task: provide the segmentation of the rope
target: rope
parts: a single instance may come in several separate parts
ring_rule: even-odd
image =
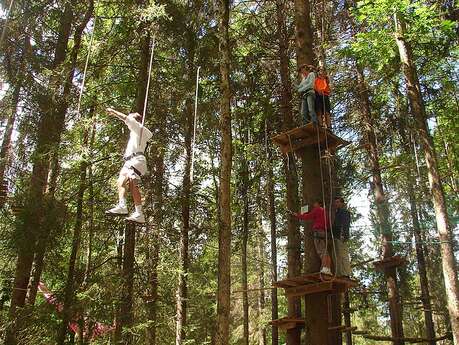
[[[92,50],[94,38],[95,34],[97,17],[94,18],[93,30],[91,34],[90,43],[89,42],[88,53],[86,59],[83,73],[83,77],[82,84],[80,90],[77,107],[77,114],[81,113],[80,112],[82,98],[84,91],[86,79],[87,72],[90,58]]]
[[[324,179],[321,150],[320,143],[320,130],[318,124],[316,128],[317,138],[317,145],[319,157],[319,162],[321,178],[322,196],[322,200],[325,212],[324,213],[324,221],[326,227],[327,225],[327,209],[325,199],[325,194],[324,190],[325,188]],[[330,206],[333,201],[332,175],[330,159],[328,162],[328,172],[330,196]],[[334,261],[335,271],[334,276],[336,279],[337,273],[337,258],[336,249],[333,232],[330,227],[330,235],[331,233],[333,251],[335,259]],[[329,153],[328,136],[326,131],[325,133],[325,150],[328,155]],[[322,105],[323,107],[322,112],[322,116],[325,117],[325,95],[321,95],[322,97]],[[325,240],[326,248],[328,248],[328,231],[325,231]],[[331,220],[332,216],[331,212],[333,208],[329,207],[328,210],[328,219]]]
[[[199,74],[201,66],[198,66],[196,76],[195,98],[195,102],[193,132],[193,138],[191,148],[191,160],[190,177],[190,181],[192,185],[194,178],[194,158],[195,152],[194,147],[195,149],[196,135],[197,121],[198,111],[198,107],[199,85],[199,80],[200,76]]]
[[[324,191],[325,187],[324,183],[323,174],[322,160],[320,146],[320,139],[319,124],[316,125],[317,141],[317,145],[319,157],[320,176],[321,182],[321,189],[322,199],[324,211],[325,236],[325,248],[328,248],[328,239],[327,222],[326,208],[325,197],[325,193]],[[324,281],[321,271],[320,270],[321,279]],[[322,263],[321,261],[321,265],[322,267]],[[321,260],[322,262],[322,257]],[[336,268],[335,271],[336,273]]]
[[[144,104],[142,116],[141,129],[139,137],[139,147],[140,145],[144,126],[145,118],[148,102],[150,84],[153,59],[156,41],[156,35],[153,35],[151,53],[150,52],[150,57],[148,75],[146,90]]]
[[[146,92],[142,117],[142,128],[144,124],[147,107],[148,101],[149,91],[151,76],[152,67],[154,52],[156,41],[156,37],[154,34],[153,38],[149,64],[149,69],[147,83]]]
[[[298,169],[296,164],[296,160],[295,160],[293,147],[290,135],[288,133],[287,135],[289,142],[290,149],[292,153],[293,164],[295,171],[296,176],[298,179]],[[288,169],[290,166],[290,156],[287,152],[287,157]]]
[[[333,187],[332,166],[331,168],[332,161],[329,150],[328,139],[327,133],[326,131],[325,136],[326,151],[329,156],[328,157],[328,171],[330,200],[329,215],[330,222],[332,218],[332,213],[331,215],[332,210],[331,206],[333,202]],[[334,275],[336,278],[337,274],[337,256],[335,243],[334,238],[333,230],[334,229],[330,228],[330,231],[332,242],[333,251],[335,260],[334,259],[335,269],[335,273]],[[326,96],[322,95],[323,99],[323,115],[325,115],[325,97]],[[332,226],[332,224],[329,225]]]
[[[14,2],[14,0],[11,0],[10,4],[8,8],[8,10],[6,14],[6,18],[4,24],[2,32],[0,39],[0,47],[2,47],[5,36],[6,36],[7,26],[9,18]]]

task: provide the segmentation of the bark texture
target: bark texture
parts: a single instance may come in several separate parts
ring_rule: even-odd
[[[451,227],[449,223],[443,187],[440,176],[435,147],[427,125],[427,118],[416,67],[413,58],[412,49],[410,43],[405,37],[405,24],[402,16],[398,13],[395,17],[396,27],[395,37],[398,48],[406,83],[410,105],[411,113],[414,119],[417,132],[423,148],[428,174],[431,195],[436,217],[437,230],[439,235],[443,274],[444,278],[447,301],[453,337],[455,345],[459,345],[459,286],[453,247],[452,238]]]

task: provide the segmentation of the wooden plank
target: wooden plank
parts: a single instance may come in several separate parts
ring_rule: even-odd
[[[312,284],[294,287],[288,288],[285,289],[285,294],[286,292],[287,297],[297,297],[312,294],[330,291],[334,290],[333,282],[321,282],[323,283]]]
[[[336,286],[340,285],[339,289],[344,289],[352,287],[358,286],[358,282],[349,278],[337,277],[331,275],[327,275],[319,273],[314,273],[285,279],[274,283],[273,285],[274,287],[287,289],[288,288],[316,284],[324,282],[333,282]]]
[[[291,287],[298,286],[298,284],[294,282],[290,281],[290,279],[286,279],[286,280],[279,281],[274,283],[273,286],[275,287],[282,288],[286,288]]]
[[[271,321],[270,324],[278,327],[282,330],[286,330],[291,329],[298,327],[304,327],[305,323],[305,320],[303,319],[285,317],[280,319],[274,320]]]
[[[327,140],[329,149],[336,150],[341,147],[351,144],[350,143],[340,138],[325,128],[320,127],[318,133],[316,128],[311,124],[307,124],[306,126],[295,128],[272,137],[273,142],[280,146],[281,151],[285,154],[292,151],[296,151],[306,146],[307,146],[319,143],[322,149],[324,149],[326,138]]]

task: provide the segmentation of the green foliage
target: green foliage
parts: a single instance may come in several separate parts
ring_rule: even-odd
[[[9,186],[9,199],[0,214],[0,336],[8,324],[8,314],[18,248],[34,245],[27,236],[27,220],[39,220],[48,238],[41,279],[62,302],[77,216],[79,188],[83,185],[82,236],[77,258],[72,316],[82,315],[91,323],[113,324],[121,298],[121,264],[119,244],[122,240],[123,222],[107,218],[103,212],[116,200],[115,185],[128,132],[123,124],[105,115],[107,105],[128,112],[135,110],[144,38],[156,38],[146,125],[155,133],[148,152],[150,172],[142,185],[149,228],[137,230],[134,283],[134,324],[123,331],[134,336],[135,344],[144,344],[147,331],[155,325],[159,342],[166,344],[175,342],[176,292],[180,272],[179,248],[184,190],[188,104],[194,111],[195,72],[201,66],[193,183],[190,198],[191,221],[189,237],[188,304],[185,344],[214,344],[218,262],[220,134],[219,54],[214,2],[176,0],[167,2],[97,2],[93,16],[85,30],[69,92],[65,126],[58,145],[45,154],[35,152],[46,105],[59,100],[71,63],[70,54],[60,67],[52,66],[63,8],[67,1],[23,1],[16,4],[0,56],[0,75],[5,84],[1,94],[1,135],[11,110],[13,89],[17,86],[22,52],[27,52],[15,127],[12,157],[5,176]],[[332,83],[333,131],[353,143],[336,154],[337,179],[353,213],[354,222],[350,244],[353,265],[372,260],[380,251],[380,230],[370,189],[371,175],[362,127],[361,108],[354,67],[362,68],[368,87],[383,177],[391,211],[391,224],[396,252],[408,258],[409,265],[399,272],[406,335],[423,336],[422,310],[418,309],[420,289],[415,255],[407,183],[413,183],[421,221],[437,331],[440,336],[449,329],[438,243],[425,166],[416,134],[411,129],[408,104],[394,34],[394,13],[400,13],[407,25],[406,39],[411,43],[438,157],[450,214],[458,217],[459,137],[458,125],[457,24],[438,1],[364,0],[345,8],[338,0],[323,9],[324,25],[328,27],[323,39],[316,34],[322,26],[318,18],[313,18],[315,47],[326,46],[326,64]],[[286,276],[286,222],[284,158],[273,146],[269,138],[281,130],[279,59],[279,38],[275,24],[277,8],[273,2],[244,2],[232,3],[230,32],[232,53],[231,64],[233,156],[232,193],[233,233],[232,249],[231,344],[240,344],[243,332],[241,240],[245,196],[249,206],[247,268],[250,344],[261,344],[264,330],[270,343],[271,271],[268,201],[268,169],[273,169],[280,280]],[[354,266],[353,274],[362,285],[351,293],[352,321],[355,326],[372,334],[390,334],[384,275],[373,270],[371,263]],[[19,335],[23,344],[54,344],[62,315],[39,294],[35,303],[24,308],[25,326]],[[48,192],[39,205],[29,194],[34,162],[50,160],[53,153],[59,158],[58,175],[53,193]],[[288,47],[291,80],[295,82],[293,4],[286,4]],[[87,53],[92,52],[79,114],[76,110]],[[75,4],[71,33],[84,17],[86,2]],[[158,296],[152,300],[152,268],[158,271]],[[287,300],[279,290],[279,317],[287,315]],[[91,344],[107,344],[111,335],[90,340]],[[148,306],[156,304],[156,319],[151,321]],[[375,342],[355,336],[354,343],[361,345]],[[35,218],[37,205],[46,211],[42,219]],[[297,100],[293,99],[294,118],[298,121]],[[402,122],[407,127],[405,138],[399,132]],[[67,49],[70,53],[75,43],[72,34]],[[159,255],[157,264],[151,263],[154,253]],[[90,34],[94,33],[94,43],[89,47]],[[267,158],[269,149],[274,153],[270,162]],[[280,344],[285,343],[285,334],[280,334]],[[23,49],[27,36],[31,45]],[[242,175],[248,167],[248,180]],[[156,189],[162,187],[161,199]]]

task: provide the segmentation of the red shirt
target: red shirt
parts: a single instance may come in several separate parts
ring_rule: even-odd
[[[330,87],[328,81],[328,77],[324,77],[318,76],[317,78],[316,76],[314,87],[315,91],[321,95],[324,95],[329,96],[330,94]]]
[[[313,221],[312,228],[314,231],[319,231],[324,232],[327,227],[326,224],[328,225],[328,220],[326,216],[325,210],[321,207],[314,207],[310,212],[301,214],[296,217],[301,220],[311,220]]]

